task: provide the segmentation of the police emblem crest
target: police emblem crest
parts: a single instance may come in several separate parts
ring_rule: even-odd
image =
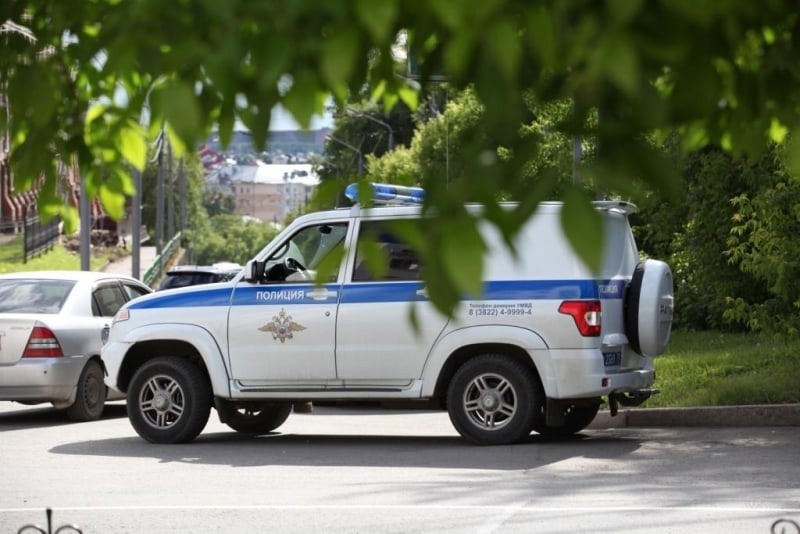
[[[304,330],[307,328],[292,320],[292,315],[288,315],[284,309],[281,310],[275,317],[274,315],[272,321],[257,329],[263,331],[270,332],[274,340],[279,340],[282,344],[287,339],[292,339],[295,332]]]

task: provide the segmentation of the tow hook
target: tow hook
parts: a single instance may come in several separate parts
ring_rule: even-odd
[[[610,412],[611,416],[616,416],[619,410],[620,405],[628,407],[635,406],[639,406],[652,396],[659,393],[659,389],[642,389],[633,391],[617,393],[617,392],[612,393],[608,396]]]

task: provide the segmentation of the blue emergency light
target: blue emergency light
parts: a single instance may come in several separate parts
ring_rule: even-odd
[[[378,183],[371,183],[372,193],[372,201],[376,204],[402,204],[419,205],[424,202],[425,190],[419,187],[404,186]],[[353,183],[347,186],[345,190],[345,196],[354,202],[358,202],[359,192],[359,184]]]

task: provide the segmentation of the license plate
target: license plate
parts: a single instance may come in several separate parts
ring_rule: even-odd
[[[604,367],[610,367],[617,366],[621,365],[622,354],[620,350],[617,352],[609,352],[603,353],[604,361]]]

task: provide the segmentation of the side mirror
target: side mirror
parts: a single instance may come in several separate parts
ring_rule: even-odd
[[[264,279],[266,261],[250,260],[247,264],[245,270],[245,281],[252,283],[261,283]]]

